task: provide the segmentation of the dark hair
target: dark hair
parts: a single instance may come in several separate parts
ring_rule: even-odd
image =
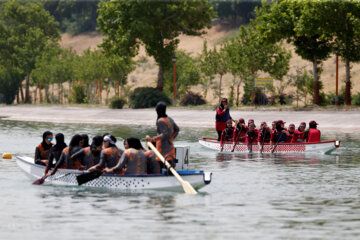
[[[57,151],[62,151],[66,146],[67,148],[67,145],[64,140],[64,135],[61,133],[57,133],[55,137],[56,141],[56,145],[53,147],[56,148]]]
[[[98,147],[102,145],[103,141],[103,137],[99,135],[96,136],[92,138],[91,148]]]
[[[42,136],[43,140],[41,143],[41,144],[44,148],[46,150],[51,148],[52,146],[51,142],[50,144],[47,144],[45,140],[46,140],[47,136],[52,135],[53,135],[53,133],[49,131],[45,131]]]
[[[162,117],[167,117],[166,112],[166,103],[162,101],[158,102],[156,106],[157,118],[158,119]]]
[[[84,148],[89,146],[89,138],[87,134],[81,134],[81,135],[83,142],[83,146]]]
[[[126,139],[126,140],[129,146],[129,148],[133,148],[137,150],[144,149],[140,141],[140,139],[131,137],[129,138]]]

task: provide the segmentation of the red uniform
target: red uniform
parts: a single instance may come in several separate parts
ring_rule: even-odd
[[[288,143],[292,142],[292,141],[295,131],[293,132],[288,131],[288,133],[291,135],[287,136],[286,141]]]
[[[269,128],[264,129],[266,130],[259,131],[258,138],[258,142],[263,143],[269,143],[271,138],[272,132],[273,131]]]
[[[233,133],[233,137],[232,141],[235,142],[238,140],[238,142],[240,142],[244,143],[246,140],[246,132],[248,131],[248,127],[246,126],[240,127],[236,126],[234,129]],[[241,129],[241,133],[240,131]],[[239,135],[240,133],[240,137]]]
[[[246,135],[246,142],[248,146],[250,143],[250,141],[252,145],[257,144],[258,140],[259,133],[257,129],[252,130],[254,131],[248,131]]]
[[[304,131],[302,132],[298,130],[295,130],[295,131],[292,138],[291,143],[302,142],[306,141],[305,140],[304,136],[305,132]]]
[[[221,137],[220,144],[220,146],[223,146],[223,143],[226,141],[232,141],[233,137],[234,128],[232,127],[228,128],[225,128],[227,129],[223,130]]]
[[[315,128],[310,128],[308,131],[307,143],[308,142],[320,142],[321,133],[320,130],[319,130]]]

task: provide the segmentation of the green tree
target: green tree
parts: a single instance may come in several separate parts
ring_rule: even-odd
[[[30,73],[35,67],[35,60],[42,52],[45,47],[49,44],[57,42],[60,37],[59,32],[57,28],[58,24],[50,14],[43,8],[41,4],[33,2],[27,2],[21,5],[18,1],[14,0],[5,3],[1,5],[0,14],[1,37],[7,37],[4,39],[0,40],[0,47],[2,50],[0,53],[0,58],[8,64],[4,65],[13,65],[15,68],[20,69],[25,76],[26,83],[25,102],[30,103],[31,102],[29,89],[30,81]]]
[[[101,1],[99,5],[99,13],[98,22],[99,28],[106,37],[101,45],[106,51],[113,51],[121,55],[130,56],[136,56],[140,44],[144,45],[148,55],[153,56],[159,67],[157,89],[162,92],[164,85],[164,70],[171,66],[171,60],[175,53],[175,50],[179,42],[178,36],[181,34],[192,35],[201,35],[205,26],[209,27],[213,13],[212,8],[207,0],[192,1],[188,0],[173,2],[138,0],[127,1],[123,0],[121,1]]]
[[[286,0],[268,4],[263,1],[263,8],[256,10],[257,17],[256,20],[258,24],[257,27],[259,30],[263,39],[269,42],[279,42],[285,38],[289,43],[293,43],[295,47],[295,52],[304,59],[312,61],[313,65],[314,83],[314,93],[313,95],[315,104],[320,104],[319,87],[319,64],[324,60],[328,58],[332,50],[331,45],[332,40],[331,35],[327,34],[320,28],[322,19],[321,16],[316,9],[322,4],[322,1],[314,1],[308,0],[304,1],[296,0]]]
[[[197,65],[196,60],[191,57],[190,55],[183,51],[177,51],[176,54],[177,58],[176,67],[176,86],[177,98],[183,99],[183,98],[188,91],[191,86],[197,85],[200,81],[200,71]],[[165,87],[165,91],[168,92],[173,93],[173,69],[168,68],[165,72],[164,77],[165,75],[166,82]]]

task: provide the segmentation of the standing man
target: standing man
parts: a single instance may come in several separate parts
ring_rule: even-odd
[[[179,128],[171,117],[166,116],[166,102],[161,101],[156,104],[157,119],[156,123],[157,129],[157,136],[151,138],[150,136],[146,136],[146,142],[155,142],[157,150],[163,155],[166,161],[169,161],[172,167],[175,167],[175,148],[173,144],[173,140],[175,139],[179,132]],[[162,168],[165,167],[161,161],[161,160],[157,158]]]

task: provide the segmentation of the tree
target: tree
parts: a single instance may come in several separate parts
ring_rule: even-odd
[[[293,1],[289,0],[285,0],[274,3],[271,5],[264,3],[262,8],[256,11],[257,16],[256,20],[258,23],[257,27],[260,32],[263,39],[268,42],[278,42],[285,38],[289,43],[293,43],[295,47],[295,52],[305,59],[313,62],[314,85],[314,103],[320,105],[319,86],[319,77],[318,72],[320,63],[329,57],[332,49],[331,42],[332,40],[331,35],[327,34],[321,30],[321,16],[316,10],[322,3],[322,1],[313,1],[309,0],[303,1],[297,0]]]
[[[0,58],[8,64],[5,65],[11,65],[20,70],[26,77],[26,84],[25,103],[31,103],[29,88],[31,71],[35,68],[35,60],[42,52],[46,45],[57,42],[60,37],[59,32],[57,28],[58,24],[50,14],[40,4],[32,2],[27,2],[21,5],[18,1],[14,0],[5,3],[1,5],[0,14],[1,37],[7,37],[4,39],[0,40],[0,47],[3,51],[0,51]]]
[[[333,52],[344,59],[346,68],[345,105],[351,105],[351,87],[350,62],[360,62],[360,44],[359,46],[360,38],[360,3],[357,1],[325,1],[316,9],[322,17],[321,24],[322,29],[332,35],[334,39],[333,44]]]
[[[176,67],[176,86],[177,96],[182,100],[185,95],[188,91],[191,86],[197,85],[200,81],[200,71],[197,65],[196,60],[191,57],[190,55],[183,51],[177,51],[176,54],[177,58]],[[166,79],[165,90],[168,92],[173,93],[173,69],[167,69],[164,74]]]
[[[177,38],[180,34],[193,35],[202,35],[204,27],[209,27],[213,13],[212,8],[207,0],[192,1],[188,0],[173,2],[138,0],[132,0],[130,1],[111,1],[109,2],[101,1],[99,5],[99,13],[98,22],[99,28],[106,37],[101,45],[106,51],[112,51],[124,56],[136,56],[140,44],[144,45],[148,55],[153,56],[159,67],[157,89],[162,92],[164,85],[164,70],[171,66],[171,60],[179,41]]]

